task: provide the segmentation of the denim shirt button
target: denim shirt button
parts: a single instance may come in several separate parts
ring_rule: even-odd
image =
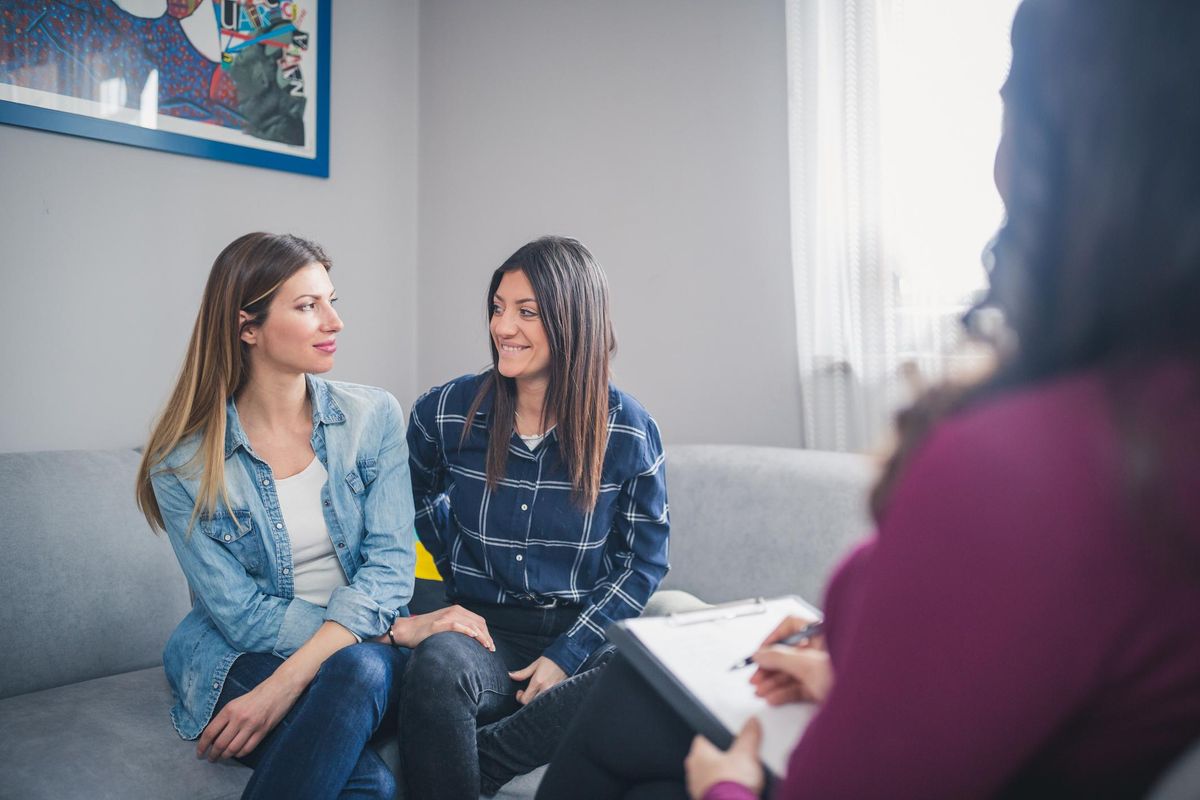
[[[331,504],[330,500],[326,499],[325,501],[324,499],[323,505],[328,508]]]
[[[228,541],[227,542],[232,540],[232,536],[229,534],[225,534],[223,538],[224,538],[224,541]]]
[[[526,504],[522,504],[521,506],[521,510],[523,511],[527,511],[528,509],[528,505]]]
[[[282,573],[285,575],[290,574],[290,568],[286,567],[282,568]]]
[[[268,486],[270,482],[269,479],[263,479],[261,482],[263,486]]]
[[[216,690],[220,689],[220,683],[215,681],[214,681],[213,685],[213,689]]]
[[[338,544],[338,548],[340,549],[344,549],[345,547],[345,543],[343,542],[339,542]]]
[[[276,529],[283,529],[284,525],[280,521],[275,524]]]
[[[515,560],[519,562],[523,561],[523,555],[521,554],[517,554],[515,558],[517,559]]]

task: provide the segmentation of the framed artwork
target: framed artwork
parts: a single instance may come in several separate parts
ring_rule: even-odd
[[[0,122],[196,156],[328,177],[329,46],[330,0],[3,0],[0,4]]]

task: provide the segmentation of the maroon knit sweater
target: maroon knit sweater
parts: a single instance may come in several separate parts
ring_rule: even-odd
[[[1131,413],[1168,435],[1156,480],[1175,489],[1181,542],[1143,525],[1125,502],[1130,452],[1097,374],[1082,374],[1004,396],[940,424],[912,459],[892,497],[877,535],[854,549],[835,574],[826,597],[828,641],[835,674],[835,686],[790,757],[788,775],[773,796],[786,799],[1140,797],[1160,772],[1200,734],[1200,563],[1184,558],[1200,544],[1200,388],[1178,364],[1153,372]],[[746,788],[726,782],[710,789],[705,800],[748,798]]]

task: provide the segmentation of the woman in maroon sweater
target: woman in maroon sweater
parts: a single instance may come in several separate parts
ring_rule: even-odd
[[[804,648],[771,647],[759,652],[756,684],[771,703],[816,699],[821,707],[791,755],[787,776],[771,793],[782,798],[1138,797],[1200,733],[1200,90],[1200,4],[1164,0],[1025,0],[1013,24],[1013,66],[1004,88],[1005,124],[995,172],[1008,217],[997,238],[986,306],[1002,311],[1006,326],[993,375],[975,386],[937,389],[900,418],[901,442],[871,500],[879,530],[838,568],[826,594],[826,638]],[[542,784],[539,797],[681,797],[743,800],[764,791],[753,723],[726,753],[697,737],[619,657],[581,712]]]

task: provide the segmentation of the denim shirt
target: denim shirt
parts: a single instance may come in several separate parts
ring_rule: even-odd
[[[583,510],[576,504],[555,428],[532,450],[513,432],[505,472],[494,490],[486,487],[486,465],[492,396],[485,397],[463,437],[466,417],[484,374],[462,377],[430,390],[413,404],[408,433],[418,536],[433,557],[453,599],[514,606],[568,605],[579,609],[578,620],[543,653],[571,676],[605,640],[604,628],[615,621],[639,615],[668,570],[669,517],[664,452],[657,424],[636,399],[610,385],[606,445],[596,506]]]
[[[152,484],[172,546],[194,595],[194,606],[169,638],[164,653],[164,668],[176,701],[171,713],[175,728],[184,739],[195,739],[209,721],[230,666],[241,653],[252,652],[291,656],[327,620],[336,621],[362,639],[381,635],[404,609],[412,594],[415,559],[413,509],[403,415],[397,400],[384,390],[306,376],[313,417],[312,448],[330,476],[321,493],[323,513],[335,553],[349,583],[334,590],[325,608],[294,597],[292,550],[270,466],[255,454],[242,428],[232,397],[227,404],[224,471],[232,517],[221,501],[213,513],[200,513],[189,535],[188,529],[199,485],[199,472],[187,464],[199,446],[198,435],[182,441],[152,472]]]

